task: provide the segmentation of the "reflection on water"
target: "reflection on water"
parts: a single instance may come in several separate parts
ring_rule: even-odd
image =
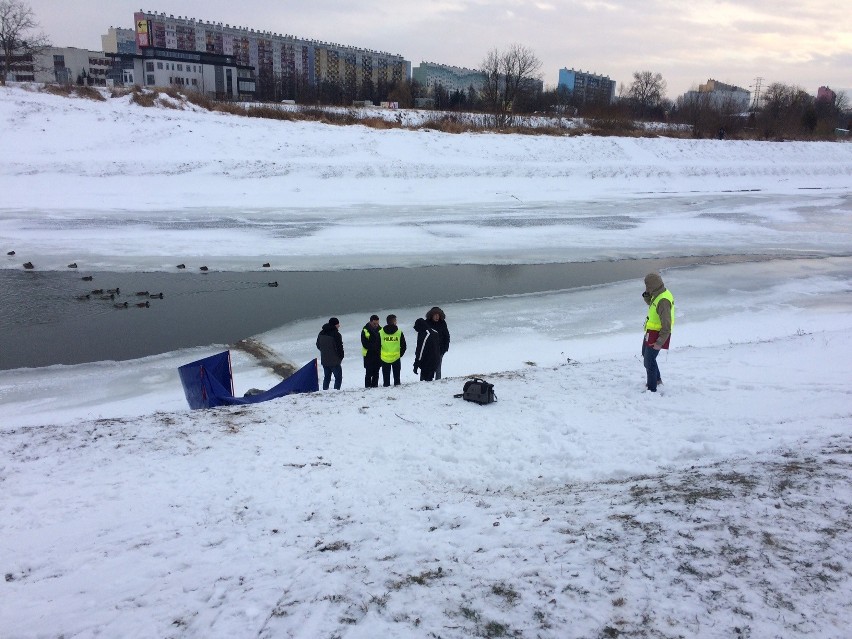
[[[357,313],[380,313],[421,305],[424,310],[431,306],[464,300],[574,288],[641,278],[650,270],[705,263],[740,262],[766,259],[755,256],[718,256],[536,265],[460,265],[325,272],[165,273],[92,273],[93,281],[82,281],[82,273],[0,270],[0,369],[130,359],[191,346],[232,343],[300,319]]]

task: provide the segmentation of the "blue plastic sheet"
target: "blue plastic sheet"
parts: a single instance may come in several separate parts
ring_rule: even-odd
[[[263,393],[247,397],[235,397],[233,393],[233,382],[229,350],[216,355],[201,359],[179,367],[178,371],[187,401],[191,409],[199,409],[227,405],[237,405],[258,403],[295,393],[315,392],[319,390],[317,360],[314,359],[280,383]]]

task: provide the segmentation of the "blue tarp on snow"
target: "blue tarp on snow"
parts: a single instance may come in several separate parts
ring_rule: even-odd
[[[178,370],[187,401],[192,409],[197,409],[228,405],[252,404],[266,401],[294,393],[314,392],[319,390],[317,360],[312,360],[285,380],[261,394],[240,398],[233,396],[233,382],[229,350],[182,366]]]

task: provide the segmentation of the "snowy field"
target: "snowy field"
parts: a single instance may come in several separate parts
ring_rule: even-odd
[[[785,259],[670,269],[662,275],[677,300],[673,350],[661,355],[662,393],[646,394],[639,348],[645,309],[641,280],[530,295],[471,300],[444,306],[453,338],[441,382],[418,383],[405,356],[402,387],[363,390],[357,334],[370,312],[395,312],[411,343],[413,321],[429,307],[369,310],[340,317],[346,350],[343,391],[289,397],[249,407],[188,411],[175,368],[225,347],[194,348],[133,361],[0,371],[0,634],[4,637],[548,637],[846,637],[852,617],[852,383],[852,145],[575,137],[565,138],[399,131],[252,120],[180,109],[141,109],[120,98],[101,103],[47,96],[15,87],[0,90],[0,125],[9,153],[0,158],[0,241],[5,267],[63,271],[71,260],[90,270],[170,270],[179,262],[228,270],[258,269],[261,258],[284,270],[478,263],[527,263],[683,255],[761,254]],[[256,338],[296,362],[311,360],[323,316],[282,326]],[[273,385],[277,378],[245,354],[233,352],[236,392]],[[451,397],[475,373],[494,382],[499,402],[482,408]]]

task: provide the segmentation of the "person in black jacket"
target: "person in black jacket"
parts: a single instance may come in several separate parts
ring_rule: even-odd
[[[316,345],[321,354],[321,363],[324,371],[323,390],[328,390],[332,374],[334,377],[334,389],[340,390],[342,382],[342,361],[344,357],[344,349],[341,335],[339,331],[339,320],[333,316],[322,328],[317,338]]]
[[[362,355],[364,360],[365,376],[365,388],[378,387],[379,373],[381,366],[381,341],[379,333],[380,327],[379,317],[374,314],[370,317],[370,321],[363,327],[361,333]]]
[[[441,353],[440,335],[436,329],[432,328],[424,318],[418,318],[414,324],[414,328],[418,335],[415,355],[415,359],[413,367],[414,373],[418,373],[419,368],[421,381],[432,381],[435,377],[436,367],[440,361]]]
[[[439,334],[440,342],[440,353],[435,368],[435,379],[441,379],[441,366],[443,357],[449,349],[450,345],[450,334],[447,326],[445,312],[439,307],[435,306],[428,311],[425,318],[429,327],[433,329]]]

